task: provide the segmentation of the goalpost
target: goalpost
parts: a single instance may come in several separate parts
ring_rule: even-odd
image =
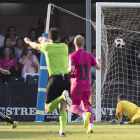
[[[119,94],[126,94],[128,100],[140,106],[140,13],[140,3],[96,3],[96,25],[91,19],[87,19],[80,16],[72,12],[52,4],[49,5],[53,7],[51,9],[56,8],[61,11],[81,19],[91,22],[92,26],[96,31],[96,58],[101,56],[102,60],[101,70],[96,72],[96,82],[92,86],[92,109],[96,117],[96,121],[108,121],[116,117],[116,112],[117,98]],[[114,46],[114,41],[118,38],[122,38],[126,44],[124,48],[120,49]],[[38,106],[37,113],[38,117],[42,116],[41,120],[44,120],[43,116],[44,114],[44,107],[42,104],[43,108]],[[68,121],[71,121],[71,113],[69,113]],[[49,28],[49,25],[47,25],[46,32]],[[40,95],[44,96],[41,90]],[[52,13],[50,8],[48,13]],[[39,106],[39,101],[38,104]]]
[[[140,62],[140,3],[96,3],[96,58],[101,56],[102,60],[102,67],[101,71],[96,71],[96,87],[95,84],[91,87],[93,88],[92,93],[92,108],[96,108],[96,121],[108,121],[113,118],[116,118],[116,114],[117,96],[120,94],[126,94],[128,100],[138,105],[139,105],[140,101]],[[120,49],[114,47],[114,41],[118,38],[122,38],[126,44],[124,48]],[[95,99],[96,96],[96,101]]]
[[[46,62],[45,55],[42,51],[41,53],[40,64],[40,69],[38,87],[37,103],[36,106],[36,121],[39,122],[39,121],[44,122],[45,108],[45,103],[46,93],[46,89],[48,81],[48,70]],[[43,32],[42,37],[46,37],[46,39],[48,39],[48,35],[50,22],[51,4],[48,5],[47,14],[47,18],[46,29],[46,33],[44,33]]]

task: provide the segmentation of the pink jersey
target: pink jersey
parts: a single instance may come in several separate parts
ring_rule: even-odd
[[[91,83],[89,74],[91,66],[95,66],[97,64],[93,56],[89,53],[83,49],[79,50],[71,54],[70,54],[69,58],[71,67],[72,65],[75,66],[75,70],[74,73],[71,74],[71,92],[72,90],[85,91],[91,91]]]

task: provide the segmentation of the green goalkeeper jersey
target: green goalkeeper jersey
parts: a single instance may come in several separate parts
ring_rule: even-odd
[[[63,74],[67,74],[68,72],[68,46],[66,44],[62,43],[51,43],[49,44],[41,44],[38,46],[38,50],[39,50],[45,54],[46,60],[47,65],[49,73],[49,76],[56,75],[60,75],[62,70],[65,73]]]

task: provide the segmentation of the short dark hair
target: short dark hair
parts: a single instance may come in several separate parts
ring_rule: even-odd
[[[66,39],[70,40],[69,39],[68,37],[64,37],[62,41],[63,43]]]
[[[122,100],[126,100],[126,95],[122,94],[120,94],[119,96],[118,94],[118,99]]]
[[[31,28],[28,33],[29,35],[31,31],[37,32],[36,31],[34,28]]]
[[[18,41],[20,38],[23,42],[23,46],[24,44],[24,39],[22,37],[18,37],[16,41],[16,46]]]
[[[10,32],[8,31],[12,28],[14,28],[14,31],[16,31],[16,28],[14,26],[10,26],[7,28],[7,32]]]
[[[49,36],[51,40],[55,41],[59,38],[60,34],[60,30],[57,28],[50,28],[49,31]]]
[[[7,32],[9,32],[12,27],[16,33],[16,28],[14,26],[10,26],[7,28]],[[6,34],[5,38],[9,37],[9,33],[7,33],[7,36]],[[16,36],[16,34],[13,35]]]
[[[31,32],[34,31],[36,34],[36,30],[33,28],[31,28],[28,33],[28,37],[29,37]]]

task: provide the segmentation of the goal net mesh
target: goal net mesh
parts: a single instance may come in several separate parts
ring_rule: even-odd
[[[116,118],[116,114],[117,98],[119,94],[126,94],[128,100],[136,104],[136,105],[140,105],[140,13],[140,8],[116,7],[109,7],[103,8],[102,6],[101,10],[101,55],[102,59],[101,74],[101,109],[102,107],[101,114],[101,121],[109,121],[112,119]],[[56,8],[61,11],[76,17],[90,22],[94,29],[96,30],[96,23],[90,20],[84,18],[72,12],[52,4],[53,8]],[[92,109],[94,113],[94,117],[96,117],[96,93],[96,81],[92,86]],[[122,38],[126,44],[124,48],[117,48],[113,45],[116,38]],[[78,118],[74,121],[82,121],[82,117],[78,117]],[[126,120],[125,116],[123,120]],[[95,47],[98,49],[98,46]]]
[[[116,112],[117,98],[119,94],[126,94],[128,100],[138,105],[140,104],[140,54],[139,56],[140,50],[140,8],[131,8],[123,7],[119,8],[117,7],[113,7],[111,8],[107,7],[101,9],[101,55],[102,59],[101,78],[101,106],[102,110],[101,111],[102,115],[101,117],[102,121],[108,121],[114,118],[116,118]],[[96,102],[96,90],[96,86],[95,82],[92,86],[92,108],[95,114]],[[122,38],[126,44],[124,48],[116,48],[114,45],[114,41],[118,38]],[[98,49],[98,46],[96,46],[96,49]]]

